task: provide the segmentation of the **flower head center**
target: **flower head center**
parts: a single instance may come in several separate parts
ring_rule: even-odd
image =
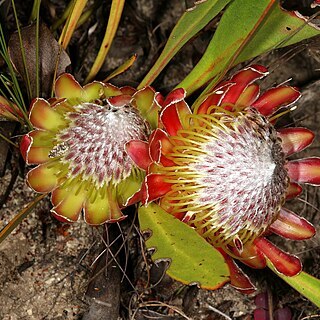
[[[280,141],[274,128],[264,117],[251,109],[220,113],[218,109],[210,114],[190,116],[190,126],[187,130],[183,130],[172,140],[176,145],[170,159],[180,165],[179,169],[169,173],[170,169],[165,169],[168,174],[168,181],[175,181],[171,191],[168,195],[167,200],[174,201],[174,210],[186,212],[185,219],[213,244],[219,246],[234,245],[238,246],[259,236],[277,218],[280,208],[284,201],[288,183],[288,175],[284,166],[285,160]]]
[[[68,126],[58,133],[56,137],[56,143],[48,156],[52,158],[59,157],[61,162],[68,165],[68,174],[74,177],[79,176],[85,180],[92,179],[94,183],[100,186],[111,181],[116,184],[123,179],[129,176],[133,167],[133,163],[125,151],[124,144],[132,139],[137,139],[146,140],[148,128],[137,109],[130,106],[115,107],[106,102],[106,106],[94,103],[83,103],[73,107],[74,111],[67,113]]]

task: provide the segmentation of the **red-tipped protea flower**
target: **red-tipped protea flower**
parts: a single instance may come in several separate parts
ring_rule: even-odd
[[[162,110],[160,114],[160,128],[153,131],[148,142],[132,141],[127,144],[127,151],[138,166],[147,172],[144,184],[141,190],[144,205],[158,199],[160,205],[168,212],[188,224],[225,256],[231,271],[231,283],[244,292],[251,292],[253,287],[248,278],[244,275],[231,258],[237,258],[248,265],[258,269],[266,266],[266,258],[270,260],[278,272],[292,277],[301,271],[301,263],[297,257],[284,252],[267,240],[265,236],[274,233],[290,239],[307,239],[314,235],[315,229],[309,222],[283,207],[285,201],[301,193],[301,183],[320,185],[320,158],[310,158],[289,161],[287,157],[307,147],[313,140],[314,136],[312,132],[304,128],[295,128],[275,129],[274,124],[279,115],[279,109],[291,105],[301,96],[296,88],[288,86],[275,87],[261,94],[259,86],[253,82],[267,75],[267,70],[261,66],[251,66],[234,75],[230,80],[219,84],[207,97],[205,101],[192,112],[184,100],[185,94],[183,89],[174,90],[162,103]]]
[[[28,165],[39,165],[29,171],[27,175],[27,182],[36,192],[45,193],[51,193],[51,200],[53,204],[52,213],[61,220],[70,222],[77,221],[82,211],[86,222],[95,225],[110,221],[117,221],[123,219],[122,208],[137,201],[135,194],[140,189],[144,176],[144,172],[137,168],[126,152],[124,147],[127,142],[133,139],[139,139],[146,140],[150,130],[158,121],[158,106],[154,99],[155,91],[149,87],[137,91],[129,87],[118,88],[112,85],[99,82],[93,82],[83,87],[69,74],[64,74],[58,78],[55,84],[55,98],[48,101],[40,98],[35,99],[31,106],[29,118],[35,130],[24,136],[21,143],[21,150]]]

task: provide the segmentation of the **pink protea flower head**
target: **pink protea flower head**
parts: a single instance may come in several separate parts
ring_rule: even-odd
[[[315,229],[309,222],[283,207],[286,199],[296,197],[302,190],[300,183],[320,185],[320,158],[311,158],[289,161],[287,157],[307,147],[313,140],[314,134],[306,128],[295,128],[275,129],[274,124],[279,115],[278,110],[282,107],[288,107],[301,96],[296,88],[288,86],[279,86],[260,94],[260,87],[254,82],[269,74],[264,67],[255,65],[240,71],[229,80],[218,85],[196,109],[191,111],[184,99],[185,95],[184,89],[176,89],[163,101],[160,116],[162,127],[157,129],[151,134],[148,142],[140,141],[132,141],[127,144],[127,151],[136,164],[147,172],[141,194],[143,204],[157,200],[164,209],[189,225],[224,255],[231,271],[231,284],[244,292],[252,292],[254,287],[234,262],[232,258],[237,258],[248,265],[257,268],[265,267],[267,257],[279,272],[288,276],[293,276],[301,271],[301,264],[298,258],[282,251],[264,237],[271,232],[290,239],[307,239],[314,235]]]
[[[118,88],[109,84],[94,82],[83,87],[69,74],[64,74],[57,79],[55,86],[55,98],[48,101],[40,98],[33,100],[30,111],[30,121],[35,129],[23,137],[21,144],[21,150],[28,165],[38,165],[27,173],[27,181],[31,188],[40,193],[51,193],[51,200],[53,204],[52,213],[61,220],[70,222],[77,221],[83,210],[85,222],[95,225],[123,219],[122,208],[137,201],[136,193],[140,188],[145,174],[131,161],[124,148],[125,144],[132,139],[146,140],[149,132],[157,121],[157,104],[154,99],[155,91],[149,87],[137,91],[129,87]]]

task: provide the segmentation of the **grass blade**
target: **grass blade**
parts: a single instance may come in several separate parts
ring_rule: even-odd
[[[20,45],[21,52],[24,68],[25,66],[26,84],[28,95],[30,101],[32,97],[31,86],[28,71],[27,69],[26,56],[24,48],[21,34],[21,30],[19,24],[19,22],[17,14],[14,0],[11,1],[15,19]]]
[[[9,55],[8,48],[6,43],[4,34],[3,29],[1,23],[0,24],[0,53],[5,63],[9,70],[10,78],[11,76],[11,81],[7,79],[2,73],[1,78],[5,78],[8,82],[6,83],[8,83],[12,82],[12,86],[14,94],[11,95],[11,97],[15,102],[20,109],[26,111],[26,106],[23,95],[12,64]]]
[[[82,13],[87,3],[87,0],[74,0],[74,4],[70,15],[69,16],[67,21],[63,29],[60,37],[59,42],[64,49],[66,49],[68,45],[76,27]]]
[[[85,81],[87,83],[93,79],[102,67],[104,61],[106,56],[109,51],[118,27],[124,6],[125,0],[113,0],[110,11],[109,18],[104,38],[101,45],[100,49],[93,65]]]
[[[4,241],[6,237],[10,235],[17,226],[21,223],[23,219],[27,217],[27,216],[40,201],[46,196],[47,196],[47,193],[43,194],[42,194],[37,197],[31,202],[13,218],[0,232],[0,243]]]

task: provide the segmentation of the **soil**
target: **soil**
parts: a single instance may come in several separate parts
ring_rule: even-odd
[[[104,319],[108,320],[145,319],[233,319],[246,320],[253,319],[253,313],[256,308],[254,298],[259,292],[267,293],[271,309],[276,310],[283,307],[289,307],[293,319],[320,319],[320,311],[310,302],[286,284],[269,270],[254,270],[243,267],[257,288],[257,292],[247,297],[228,285],[216,291],[201,290],[195,286],[185,286],[169,278],[165,273],[166,263],[153,264],[143,245],[143,239],[139,231],[134,207],[127,209],[129,218],[119,224],[91,227],[82,222],[68,225],[55,220],[49,213],[51,205],[49,200],[44,198],[0,246],[0,320],[21,320]],[[122,21],[107,59],[96,79],[102,79],[134,53],[138,53],[138,59],[131,69],[110,81],[116,85],[127,85],[136,86],[150,68],[160,53],[174,25],[187,6],[192,6],[192,1],[159,1],[131,0],[126,2]],[[298,108],[284,118],[282,125],[306,126],[317,134],[311,147],[297,156],[320,156],[320,102],[319,97],[320,75],[320,38],[290,48],[292,54],[287,54],[289,49],[276,50],[253,61],[269,66],[271,74],[262,84],[265,89],[290,79],[290,84],[299,86],[303,94],[297,104]],[[0,195],[0,230],[24,207],[37,196],[25,183],[25,169],[17,150],[0,139],[0,172],[1,176]],[[318,230],[318,235],[307,241],[285,241],[277,236],[272,238],[280,247],[300,257],[305,271],[319,278],[320,274],[319,260],[320,256],[319,215],[320,194],[318,189],[308,185],[299,198],[289,202],[288,207],[314,224]],[[68,50],[73,65],[69,69],[81,82],[85,78],[96,54],[105,29],[106,18],[110,5],[109,1],[107,5],[99,6],[95,13],[76,31]],[[170,91],[194,66],[203,52],[215,27],[214,21],[184,48],[172,61],[153,85],[164,94]],[[61,14],[66,6],[63,0],[43,2],[42,19],[50,26]],[[1,121],[1,131],[9,137],[21,134],[20,129],[14,124]],[[26,24],[27,19],[25,7],[27,2],[17,1],[18,13],[22,22]],[[9,34],[14,28],[11,8],[7,17]]]

